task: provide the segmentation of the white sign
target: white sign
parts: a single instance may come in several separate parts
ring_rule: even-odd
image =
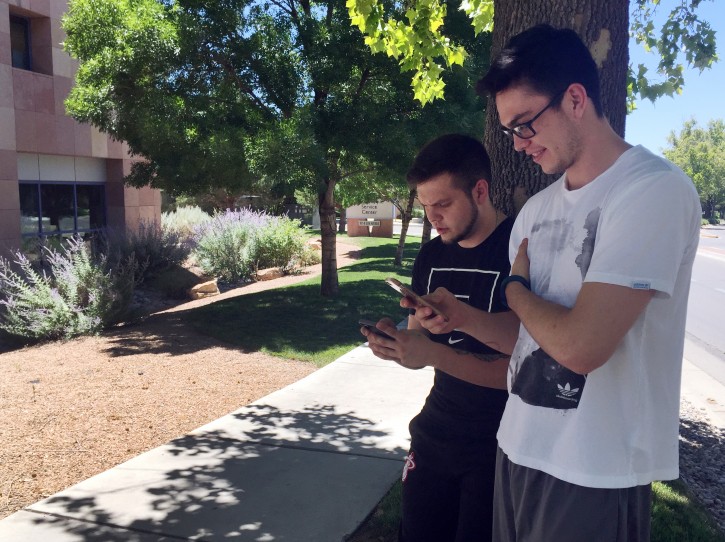
[[[359,220],[358,223],[359,226],[363,227],[374,226],[372,227],[380,226],[381,223],[380,220]]]
[[[370,203],[349,207],[347,210],[347,219],[367,219],[371,220],[392,219],[395,217],[395,206],[390,202],[380,202],[376,203]]]

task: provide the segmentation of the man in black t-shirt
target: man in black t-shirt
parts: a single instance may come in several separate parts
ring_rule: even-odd
[[[422,410],[410,423],[411,446],[403,472],[403,505],[400,538],[401,542],[459,542],[491,540],[493,485],[497,444],[495,437],[507,397],[506,378],[508,358],[516,336],[493,338],[501,346],[498,351],[459,331],[438,335],[429,335],[412,315],[407,330],[398,330],[390,319],[382,319],[376,326],[394,338],[386,339],[362,329],[375,355],[413,369],[430,366],[435,368],[434,384]],[[501,282],[509,273],[508,242],[513,221],[495,209],[490,198],[491,178],[489,158],[482,144],[469,136],[451,134],[432,141],[420,151],[406,177],[439,235],[422,247],[413,267],[412,289],[421,296],[430,293],[442,286],[474,307],[491,312],[503,311],[499,290]],[[517,318],[509,311],[506,318]]]

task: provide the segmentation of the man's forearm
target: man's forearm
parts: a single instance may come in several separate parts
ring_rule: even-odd
[[[533,293],[520,283],[510,283],[505,290],[508,304],[518,316],[526,329],[539,346],[560,364],[579,374],[587,374],[604,364],[611,356],[625,335],[645,308],[654,293],[650,290],[638,290],[616,285],[600,283],[584,283],[575,304],[571,309],[544,299]]]
[[[441,348],[436,350],[436,359],[432,366],[462,380],[481,386],[497,389],[507,389],[507,370],[510,357],[502,353],[484,354],[472,353],[442,345],[435,345]]]
[[[511,355],[518,336],[520,321],[515,312],[511,311],[492,313],[480,310],[462,303],[464,312],[461,325],[457,329],[474,337],[479,341],[500,352]]]

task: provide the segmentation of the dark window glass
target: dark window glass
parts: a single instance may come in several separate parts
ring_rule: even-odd
[[[30,40],[30,27],[28,19],[14,16],[10,16],[11,57],[13,67],[29,70],[31,69]]]
[[[67,236],[77,232],[88,234],[104,228],[106,224],[105,191],[104,186],[99,184],[53,183],[38,183],[20,182],[21,234],[27,238],[41,236],[46,238],[43,243],[51,241],[47,237]]]
[[[19,184],[21,218],[21,234],[39,234],[40,230],[39,223],[39,193],[37,184]]]
[[[42,233],[61,232],[75,231],[74,210],[74,185],[54,184],[41,184],[41,203]]]
[[[86,185],[76,184],[77,210],[77,227],[78,231],[85,231],[104,227],[106,222],[105,216],[104,191],[104,187],[96,185]]]

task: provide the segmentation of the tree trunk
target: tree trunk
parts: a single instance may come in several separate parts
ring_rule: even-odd
[[[424,213],[422,235],[421,241],[421,245],[431,240],[431,235],[432,225]]]
[[[346,208],[341,207],[340,210],[340,217],[338,226],[337,230],[339,234],[344,234],[346,231]]]
[[[412,216],[412,211],[415,199],[416,191],[411,189],[405,209],[399,209],[401,212],[401,231],[394,261],[394,266],[401,266],[403,260],[405,243],[407,232]]]
[[[327,297],[335,297],[339,292],[339,287],[337,271],[336,252],[336,229],[335,218],[334,189],[336,184],[336,180],[328,177],[325,181],[326,190],[318,195],[321,230],[321,253],[322,258],[321,289],[321,295]]]
[[[528,0],[524,2],[513,0],[494,0],[494,26],[491,50],[492,59],[501,50],[510,37],[538,23],[548,23],[555,27],[568,27],[576,31],[592,52],[599,68],[603,111],[617,134],[624,135],[627,89],[629,0]],[[496,109],[491,99],[487,109],[484,141],[492,160],[492,173],[498,184],[492,195],[494,205],[511,216],[516,214],[527,198],[549,185],[557,176],[543,174],[540,168],[523,154],[514,151],[512,143],[498,128],[500,123]]]

